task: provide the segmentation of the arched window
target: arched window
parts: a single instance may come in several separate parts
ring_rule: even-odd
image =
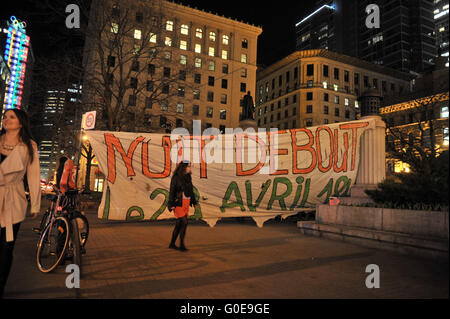
[[[169,31],[173,31],[173,21],[167,21],[166,24],[166,30]]]
[[[189,26],[185,24],[182,24],[181,27],[181,34],[188,35],[189,33]]]
[[[229,43],[229,36],[227,35],[223,35],[222,38],[222,42],[224,45],[228,45]]]
[[[203,35],[203,33],[202,29],[198,28],[196,30],[196,37],[201,39]]]
[[[210,41],[214,41],[212,42],[216,41],[216,34],[215,32],[211,32],[210,31],[209,36]]]

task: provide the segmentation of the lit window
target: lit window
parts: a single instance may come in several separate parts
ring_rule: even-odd
[[[247,63],[247,54],[241,54],[241,62],[243,63]]]
[[[325,80],[323,83],[323,88],[327,89],[328,88],[328,84]]]
[[[441,118],[448,118],[449,116],[449,107],[447,106],[443,106],[441,109]]]
[[[165,40],[165,45],[168,46],[172,46],[172,41],[170,37],[166,37]]]
[[[180,49],[185,50],[187,50],[187,41],[183,40],[180,40]]]
[[[197,53],[201,53],[201,45],[199,44],[195,44],[195,52]]]
[[[183,113],[184,111],[184,104],[182,103],[178,103],[177,106],[177,113]]]
[[[356,99],[355,102],[355,108],[359,108],[359,103]]]
[[[347,98],[345,98],[345,105],[348,106],[349,104],[349,99]]]
[[[334,91],[338,91],[339,89],[338,85],[336,84],[334,84]]]
[[[196,30],[196,37],[201,39],[203,34],[203,33],[202,29],[198,28]]]
[[[180,55],[180,64],[185,65],[187,65],[187,56],[185,55]]]
[[[227,60],[228,56],[228,51],[224,50],[222,50],[222,59]]]
[[[116,34],[118,33],[119,25],[116,23],[111,23],[111,32]]]
[[[213,61],[209,61],[209,68],[208,66],[209,71],[215,71],[215,62]]]
[[[215,32],[211,32],[210,31],[209,36],[210,41],[213,41],[213,43],[216,39],[216,34]]]
[[[183,24],[182,26],[181,24],[181,34],[188,35],[189,33],[189,29],[188,25]]]
[[[209,53],[208,51],[209,56],[214,56],[215,54],[215,49],[213,47],[209,47]]]
[[[195,67],[197,68],[201,68],[202,66],[202,62],[201,58],[195,58]]]
[[[169,31],[173,31],[173,21],[167,21],[166,24],[166,30]]]
[[[141,38],[141,30],[136,29],[134,32],[134,38],[140,40]]]
[[[443,144],[444,146],[448,146],[449,144],[449,129],[447,126],[445,129],[444,127],[443,134]]]
[[[157,35],[153,33],[152,34],[151,32],[149,41],[152,43],[157,43]]]
[[[229,36],[227,35],[223,35],[222,40],[222,42],[224,45],[228,45],[229,43]]]

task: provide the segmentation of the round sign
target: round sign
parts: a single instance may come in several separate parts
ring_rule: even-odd
[[[94,115],[91,113],[89,113],[86,118],[85,123],[85,127],[87,128],[91,128],[93,126],[95,119]]]

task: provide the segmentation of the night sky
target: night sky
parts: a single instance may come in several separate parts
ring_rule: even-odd
[[[184,0],[176,2],[186,5],[239,20],[262,27],[263,31],[258,42],[258,64],[268,65],[282,58],[295,50],[295,23],[314,9],[314,0],[297,1],[283,0],[279,1],[233,0],[220,1],[208,0],[198,0],[194,1]],[[61,10],[61,15],[52,14],[45,10],[44,0],[15,0],[2,4],[0,16],[2,22],[14,14],[19,19],[27,22],[27,33],[30,35],[34,53],[37,58],[58,53],[58,44],[49,45],[49,35],[60,29],[59,39],[66,39],[71,37],[65,28],[64,8]],[[67,4],[77,2],[68,0],[52,0],[53,3],[59,3],[62,8]]]

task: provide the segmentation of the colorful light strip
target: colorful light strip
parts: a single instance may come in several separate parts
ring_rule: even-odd
[[[22,96],[26,70],[26,64],[28,56],[28,50],[30,39],[26,34],[22,24],[14,23],[9,25],[4,55],[4,59],[9,67],[11,73],[7,82],[4,103],[5,109],[20,108],[22,104]]]

